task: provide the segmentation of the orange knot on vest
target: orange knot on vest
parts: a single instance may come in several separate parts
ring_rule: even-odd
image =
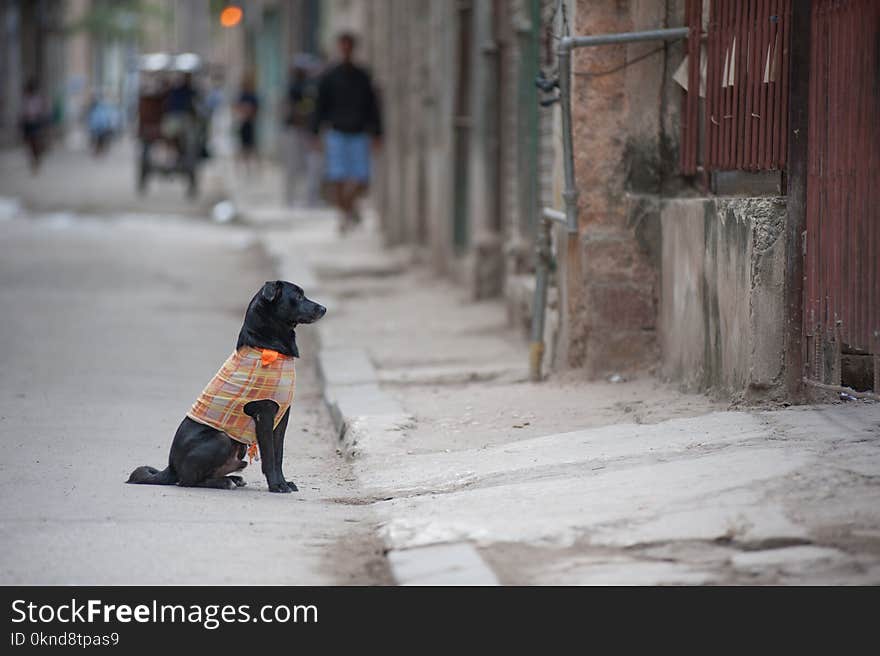
[[[261,362],[262,366],[267,366],[277,361],[281,354],[276,351],[268,349],[261,349]]]

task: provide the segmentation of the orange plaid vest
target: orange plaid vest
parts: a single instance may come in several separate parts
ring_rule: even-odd
[[[295,379],[294,358],[273,351],[245,346],[232,353],[193,404],[187,416],[196,421],[222,431],[232,439],[250,445],[256,445],[256,435],[253,418],[244,413],[244,406],[251,401],[264,400],[273,400],[280,406],[273,425],[277,426],[292,403],[294,397]]]

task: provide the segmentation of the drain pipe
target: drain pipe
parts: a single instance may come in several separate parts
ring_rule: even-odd
[[[529,353],[529,373],[531,382],[539,382],[542,378],[542,365],[545,346],[544,337],[547,294],[550,274],[555,268],[555,262],[552,251],[552,221],[568,225],[565,213],[549,208],[543,208],[540,227],[536,240],[536,272],[531,331],[531,341]]]
[[[564,212],[544,207],[541,217],[541,228],[536,241],[536,281],[532,315],[532,331],[529,356],[530,364],[530,381],[537,382],[542,379],[542,364],[545,347],[544,334],[548,281],[554,263],[552,255],[551,230],[552,222],[565,223],[567,239],[578,232],[577,190],[574,171],[571,114],[571,51],[576,48],[659,40],[675,40],[688,37],[691,28],[681,27],[643,31],[587,36],[563,36],[557,48],[559,101],[561,106],[561,120],[563,147],[564,189],[562,193]]]

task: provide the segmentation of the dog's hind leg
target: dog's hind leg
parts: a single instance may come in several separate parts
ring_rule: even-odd
[[[183,487],[208,487],[224,489],[235,487],[235,482],[225,478],[226,474],[239,471],[247,464],[239,458],[244,453],[244,445],[236,442],[224,434],[209,427],[195,426],[188,439],[172,447],[174,461],[179,480],[179,485]]]
[[[208,475],[208,478],[217,479],[241,470],[247,467],[247,462],[241,459],[239,454],[243,449],[236,448],[230,452],[228,459],[223,464]],[[237,483],[235,484],[240,487],[246,484],[241,476],[228,476]]]

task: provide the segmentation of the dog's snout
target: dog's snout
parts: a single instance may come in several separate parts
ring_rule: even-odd
[[[299,320],[302,323],[312,323],[321,319],[325,314],[327,310],[324,306],[310,300],[301,307],[301,314]]]

